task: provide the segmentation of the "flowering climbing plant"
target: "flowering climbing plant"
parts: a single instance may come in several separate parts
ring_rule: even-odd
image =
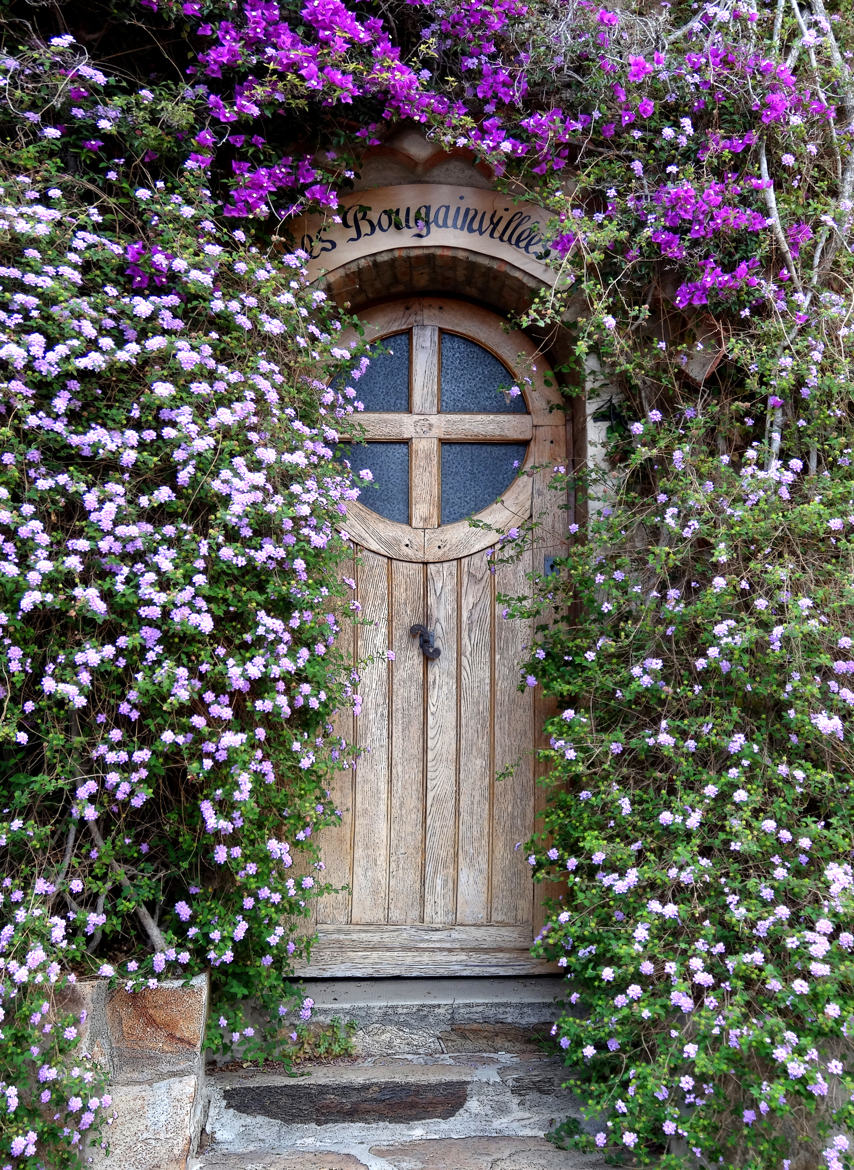
[[[250,991],[272,1016],[265,1052],[286,1054],[311,1006],[290,992],[285,977],[305,945],[298,928],[324,878],[314,842],[317,829],[336,820],[327,778],[346,750],[332,729],[332,712],[353,697],[334,642],[348,594],[335,567],[343,545],[336,528],[355,489],[331,456],[354,390],[327,390],[328,375],[345,353],[335,345],[341,324],[321,291],[306,286],[303,254],[258,249],[236,223],[225,227],[198,171],[147,180],[128,161],[105,168],[106,191],[64,170],[48,128],[15,128],[18,166],[0,184],[3,397],[0,496],[3,671],[0,981],[3,1165],[71,1165],[85,1135],[111,1109],[102,1074],[79,1048],[85,1019],[62,1015],[63,986],[81,976],[121,977],[133,986],[210,969],[215,1003],[207,1042],[214,1050],[238,1043],[251,1056],[260,1038],[242,1012]],[[63,92],[102,111],[112,100],[104,73],[76,60],[70,37],[60,37],[22,62],[6,58],[7,95],[49,105]],[[144,92],[110,109],[112,133],[138,134],[137,158],[151,152],[157,135],[144,142],[152,96]]]
[[[550,810],[529,855],[535,878],[559,877],[564,889],[538,945],[566,969],[568,1005],[554,1031],[573,1075],[589,1085],[591,1144],[612,1156],[679,1166],[794,1167],[800,1153],[831,1170],[851,1165],[852,902],[850,712],[851,346],[854,89],[850,6],[791,0],[688,4],[421,0],[352,8],[338,0],[169,0],[36,7],[14,0],[2,26],[0,118],[5,144],[0,181],[0,598],[2,693],[0,804],[0,1168],[72,1166],[112,1103],[79,1038],[86,1021],[61,1015],[62,987],[85,973],[140,983],[210,970],[214,997],[208,1044],[285,1055],[298,1018],[311,1012],[286,983],[312,897],[324,888],[315,837],[338,817],[328,795],[330,771],[348,761],[331,716],[359,699],[334,641],[352,601],[338,568],[347,503],[358,491],[332,457],[339,428],[359,402],[337,310],[306,282],[306,257],[289,243],[289,221],[306,209],[334,216],[364,152],[397,123],[415,122],[447,149],[467,151],[553,216],[547,255],[555,282],[531,304],[526,321],[542,335],[574,320],[577,364],[607,382],[607,468],[572,468],[569,486],[591,519],[536,602],[543,628],[523,676],[561,701],[549,728]],[[272,1021],[263,1037],[242,1006],[259,996]],[[540,540],[536,522],[516,540]]]
[[[601,60],[620,106],[600,115],[598,135],[623,143],[625,178],[615,175],[615,157],[594,158],[573,177],[587,197],[554,201],[565,232],[556,240],[564,278],[584,294],[578,349],[591,385],[605,375],[593,421],[604,429],[605,460],[571,479],[591,518],[563,562],[562,577],[540,582],[541,632],[525,674],[559,701],[548,728],[549,808],[528,860],[538,878],[558,879],[563,889],[538,945],[567,972],[569,993],[554,1033],[590,1106],[588,1132],[562,1136],[622,1159],[665,1166],[850,1167],[854,966],[850,709],[852,472],[851,218],[854,189],[854,95],[843,15],[782,5],[695,11],[682,31],[694,44],[674,64],[675,35],[664,31],[654,52],[627,52],[623,71],[610,54],[616,36],[647,37],[642,17],[599,10]]]
[[[566,891],[539,943],[568,973],[569,998],[554,1032],[604,1120],[593,1128],[595,1145],[637,1153],[669,1151],[657,1165],[785,1166],[799,1153],[814,1165],[845,1166],[851,1101],[852,916],[850,707],[851,599],[848,586],[851,489],[848,448],[836,448],[819,483],[811,483],[806,461],[793,455],[776,465],[762,464],[758,444],[713,451],[713,414],[683,406],[667,422],[654,408],[634,427],[639,433],[619,477],[622,490],[594,521],[590,544],[574,546],[566,561],[566,588],[573,587],[574,616],[550,626],[529,669],[563,703],[549,725],[552,798],[546,818],[547,836],[529,856],[540,875],[562,876]],[[655,480],[655,493],[632,490],[633,477]]]

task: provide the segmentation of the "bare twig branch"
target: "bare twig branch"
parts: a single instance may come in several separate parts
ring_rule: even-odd
[[[843,243],[845,233],[836,225],[832,226],[827,223],[819,235],[814,253],[810,280],[811,288],[807,295],[807,307],[820,279],[828,269],[839,247]],[[850,152],[844,170],[841,175],[838,205],[843,205],[851,200],[854,193],[854,152]]]
[[[77,827],[76,822],[72,820],[69,826],[63,858],[54,880],[57,885],[63,882],[67,874],[70,864],[77,833]]]
[[[821,84],[821,76],[814,48],[808,44],[808,55],[819,98],[825,105],[829,104]],[[835,126],[833,120],[829,120],[829,127],[836,165],[837,177],[841,179],[842,169],[841,153]],[[808,36],[808,28],[802,14],[797,0],[789,0],[804,39],[797,47],[798,53],[801,47],[806,43]],[[796,57],[787,61],[787,66],[791,69],[795,62]]]
[[[770,439],[769,446],[769,454],[766,463],[766,471],[773,471],[779,461],[782,436],[783,414],[782,407],[773,407],[769,406],[766,427],[766,440]]]
[[[803,291],[786,236],[783,229],[778,210],[773,184],[769,175],[766,149],[764,139],[758,143],[758,150],[760,166],[760,172],[764,185],[764,196],[769,212],[775,237],[786,261],[787,269],[798,291]]]
[[[773,31],[773,43],[775,50],[779,45],[781,34],[783,17],[785,6],[785,0],[778,0]]]
[[[82,909],[68,891],[63,891],[63,895],[67,904],[73,912],[78,914],[82,912]]]
[[[839,72],[841,88],[845,99],[845,109],[849,118],[854,118],[854,86],[850,69],[842,54],[832,29],[831,23],[822,0],[812,0],[813,10],[822,28],[831,57],[834,65]]]
[[[94,953],[98,946],[103,933],[102,927],[98,926],[94,931],[90,940],[85,949],[88,954]],[[103,913],[104,906],[106,901],[107,891],[105,890],[100,893],[96,903],[95,913],[99,916]]]
[[[163,952],[166,948],[166,941],[147,908],[140,902],[135,905],[135,910],[138,918],[155,950]],[[110,866],[126,893],[133,894],[133,888],[125,873],[115,861],[111,860]],[[99,849],[105,849],[105,842],[94,821],[88,821],[87,826],[92,837]]]

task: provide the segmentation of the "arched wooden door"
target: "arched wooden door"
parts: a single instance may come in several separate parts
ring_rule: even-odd
[[[529,588],[526,573],[543,570],[545,556],[561,550],[558,534],[565,525],[555,492],[546,491],[547,468],[565,462],[565,419],[541,358],[527,336],[505,330],[498,316],[461,302],[415,299],[375,308],[362,316],[369,338],[382,346],[361,380],[352,383],[363,406],[364,440],[348,449],[355,469],[370,468],[375,483],[349,511],[346,525],[358,552],[352,570],[364,622],[353,630],[355,658],[371,658],[361,677],[362,714],[341,731],[364,750],[354,771],[339,774],[335,798],[344,814],[342,828],[329,831],[322,845],[327,879],[346,890],[319,901],[310,974],[344,976],[522,974],[547,969],[528,954],[536,923],[535,890],[522,846],[534,826],[536,750],[544,714],[533,689],[519,689],[519,663],[531,627],[503,619],[498,594],[516,595]],[[497,537],[537,513],[542,534],[517,564],[492,566]],[[440,657],[428,658],[410,628],[421,624],[431,632]],[[472,527],[471,514],[490,527]]]

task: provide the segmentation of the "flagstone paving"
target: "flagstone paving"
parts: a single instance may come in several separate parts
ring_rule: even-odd
[[[207,1126],[209,1146],[191,1165],[191,1170],[605,1170],[605,1163],[594,1155],[558,1150],[544,1135],[568,1114],[581,1117],[576,1099],[561,1084],[567,1072],[558,1061],[534,1051],[372,1057],[310,1066],[297,1078],[250,1068],[216,1073],[209,1078],[211,1105]]]
[[[601,1156],[557,1149],[544,1135],[570,1115],[591,1131],[599,1126],[583,1119],[579,1101],[564,1086],[568,1071],[557,1058],[544,1052],[542,1042],[557,1014],[555,999],[562,988],[558,979],[319,980],[310,988],[317,1020],[354,1020],[355,1058],[304,1065],[291,1078],[273,1070],[230,1068],[208,1075],[210,1104],[205,1137],[207,1145],[187,1170],[607,1170]]]

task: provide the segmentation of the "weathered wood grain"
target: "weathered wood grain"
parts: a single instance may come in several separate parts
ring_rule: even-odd
[[[464,441],[528,441],[532,436],[534,425],[529,415],[458,413],[436,414],[410,414],[399,412],[372,412],[357,417],[362,429],[361,439],[407,441],[417,436]]]
[[[567,434],[565,424],[559,415],[555,415],[553,425],[544,430],[540,443],[542,463],[547,465],[545,469],[537,473],[533,482],[533,516],[539,525],[534,544],[534,569],[540,573],[545,569],[546,558],[560,556],[566,549],[566,534],[568,522],[565,495],[549,487],[551,467],[567,464]],[[545,697],[540,686],[534,690],[534,726],[536,751],[547,748],[549,738],[544,729],[545,721],[556,713],[557,705],[555,699]],[[537,882],[534,886],[534,933],[539,933],[546,921],[546,902],[560,897],[564,889],[563,884],[552,882]],[[537,758],[535,765],[534,823],[538,832],[542,829],[541,815],[547,805],[547,790],[539,781],[547,769],[546,764]],[[549,628],[554,620],[554,609],[552,608],[537,617],[537,624]]]
[[[363,668],[360,689],[362,708],[357,723],[358,745],[365,749],[358,762],[355,772],[352,895],[352,922],[385,922],[387,913],[390,802],[389,797],[389,665],[387,660],[388,638],[388,559],[363,551],[357,570],[358,594],[366,624],[357,628],[357,652],[359,657],[374,656]]]
[[[424,558],[428,563],[452,560],[484,550],[492,546],[496,540],[496,533],[504,533],[524,522],[531,515],[532,487],[531,478],[523,474],[509,486],[502,497],[477,514],[477,520],[488,527],[471,527],[467,519],[440,527],[428,528],[424,531]]]
[[[348,502],[346,522],[342,526],[359,546],[375,553],[399,560],[424,562],[424,530],[396,523],[379,516],[357,501]]]
[[[392,612],[391,647],[395,656],[391,669],[391,792],[392,808],[389,868],[389,923],[419,922],[422,916],[424,860],[424,686],[425,660],[416,637],[410,635],[410,626],[423,622],[425,616],[424,565],[401,562],[391,562]]]
[[[494,766],[489,728],[491,724],[493,695],[492,667],[494,615],[493,582],[487,555],[481,552],[462,560],[460,574],[460,649],[459,686],[460,690],[458,864],[457,919],[461,923],[482,923],[487,921],[490,853],[490,792]]]
[[[424,890],[424,921],[430,923],[450,923],[454,921],[456,886],[457,756],[458,680],[458,614],[457,563],[451,562],[427,566],[427,624],[435,633],[436,644],[441,650],[441,657],[427,664],[426,745],[426,828]]]
[[[512,950],[485,950],[462,951],[455,949],[413,949],[406,951],[377,947],[361,950],[331,946],[316,948],[310,966],[301,965],[296,968],[299,973],[319,978],[375,978],[395,976],[424,977],[430,978],[466,976],[475,977],[523,976],[555,973],[554,965],[532,957],[526,949]]]
[[[434,438],[416,437],[410,441],[410,512],[411,524],[414,529],[423,529],[431,527],[439,523],[440,513],[440,445]]]
[[[332,777],[330,796],[335,808],[341,810],[342,815],[340,824],[324,831],[321,841],[322,859],[325,866],[323,878],[337,887],[349,886],[352,879],[354,775],[352,768],[337,770]],[[317,914],[318,923],[348,923],[350,919],[350,889],[344,889],[337,893],[328,895],[319,902]],[[338,648],[352,669],[355,650],[355,630],[348,611],[339,619],[341,628],[337,641]],[[355,742],[353,713],[350,707],[337,712],[334,723],[335,733],[351,745]],[[341,575],[354,580],[356,571],[355,556],[341,564]]]
[[[438,329],[433,325],[416,325],[412,329],[411,356],[411,409],[414,414],[434,414],[438,408],[438,388],[439,342]]]
[[[320,926],[318,930],[318,946],[336,945],[366,949],[381,943],[384,947],[406,949],[412,948],[433,950],[455,948],[466,950],[503,950],[524,949],[530,942],[530,929],[526,926],[496,925],[429,924],[387,925],[366,925]]]
[[[336,777],[335,802],[352,807],[350,837],[340,829],[336,845],[325,845],[328,878],[353,888],[320,903],[319,937],[308,972],[317,976],[460,975],[532,974],[553,969],[528,955],[534,917],[542,918],[542,890],[535,893],[522,848],[534,825],[536,750],[543,743],[539,728],[549,709],[535,689],[517,690],[523,645],[531,640],[531,622],[505,622],[496,611],[496,591],[525,594],[530,587],[524,575],[563,549],[566,521],[536,464],[565,463],[565,426],[534,344],[518,334],[498,336],[493,316],[475,307],[435,298],[371,310],[369,339],[411,328],[411,412],[363,414],[369,438],[410,442],[411,525],[396,525],[354,502],[343,525],[366,550],[357,569],[358,596],[369,624],[357,627],[355,653],[375,659],[362,670],[362,713],[354,732],[366,750],[354,774]],[[440,527],[440,442],[444,439],[529,441],[526,471],[480,517],[501,533],[537,514],[542,523],[522,562],[491,573],[484,551],[496,542],[495,531],[471,528],[466,522]],[[467,334],[494,352],[523,384],[522,368],[527,361],[532,380],[523,387],[530,415],[438,414],[440,329]],[[426,661],[408,627],[422,622],[434,630],[441,658]],[[509,766],[509,778],[494,782],[495,772]]]
[[[534,743],[533,706],[530,688],[519,692],[520,664],[524,646],[530,642],[531,623],[527,620],[504,620],[499,612],[496,626],[494,672],[496,691],[494,714],[495,765],[498,773],[507,771],[506,778],[494,782],[492,836],[491,915],[493,922],[532,922],[533,887],[523,845],[533,827],[534,784],[532,755]],[[519,561],[501,566],[496,571],[497,592],[507,595],[524,595],[530,589],[525,575],[532,561],[527,551]]]

